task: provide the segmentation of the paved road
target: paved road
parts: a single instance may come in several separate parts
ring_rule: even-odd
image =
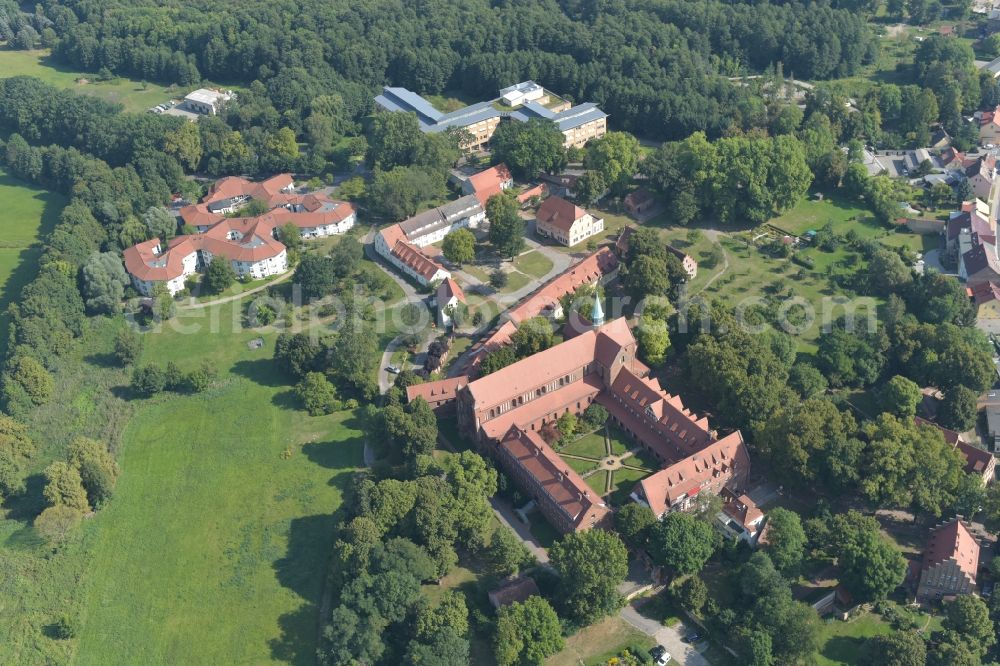
[[[682,641],[681,637],[686,630],[682,622],[672,627],[666,627],[654,620],[645,617],[637,611],[634,604],[628,604],[621,610],[620,615],[623,619],[637,629],[650,636],[666,649],[676,661],[684,666],[708,666],[709,662],[692,646]]]
[[[209,301],[198,302],[192,297],[188,303],[179,305],[177,309],[184,310],[188,310],[205,308],[241,299],[264,290],[274,285],[282,282],[290,278],[294,275],[294,270],[290,269],[275,279],[267,283],[232,296],[222,298]]]

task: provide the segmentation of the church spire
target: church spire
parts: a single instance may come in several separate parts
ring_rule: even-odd
[[[605,318],[599,292],[595,289],[594,301],[591,314],[592,323],[595,328],[601,326],[605,323]]]

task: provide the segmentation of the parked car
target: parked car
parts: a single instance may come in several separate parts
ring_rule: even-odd
[[[400,373],[400,368],[397,368],[399,367],[392,365],[390,365],[385,368],[387,372],[396,374]]]
[[[685,635],[683,639],[685,642],[692,643],[696,643],[700,641],[703,637],[696,631],[692,630]]]
[[[667,666],[672,658],[671,653],[664,651],[655,662],[657,666]]]

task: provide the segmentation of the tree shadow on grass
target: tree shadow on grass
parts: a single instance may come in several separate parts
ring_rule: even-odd
[[[262,358],[253,360],[242,360],[234,364],[232,372],[248,379],[260,385],[270,387],[279,387],[288,386],[289,382],[279,371],[273,359],[269,358]]]
[[[282,409],[293,410],[297,410],[301,408],[301,402],[293,390],[290,389],[278,392],[271,399],[272,404]]]
[[[29,523],[48,505],[44,498],[43,493],[46,482],[43,474],[37,473],[28,476],[25,480],[25,486],[22,492],[7,497],[3,502],[3,506],[7,511],[7,519]]]
[[[278,583],[294,592],[306,602],[294,612],[287,613],[280,618],[281,638],[270,641],[271,655],[276,659],[294,664],[314,664],[316,659],[315,648],[324,619],[318,616],[323,595],[339,510],[333,514],[320,514],[298,518],[291,521],[286,555],[273,564]],[[346,484],[349,474],[338,474],[330,481],[337,485]]]
[[[837,636],[828,640],[822,649],[822,655],[832,661],[849,664],[854,663],[861,663],[860,660],[864,653],[867,640],[859,637]]]
[[[116,356],[112,353],[96,353],[84,356],[84,361],[92,365],[103,368],[116,368],[121,366]]]

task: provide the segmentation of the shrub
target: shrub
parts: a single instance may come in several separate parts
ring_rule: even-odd
[[[162,369],[155,365],[149,364],[136,369],[133,373],[131,385],[133,390],[140,395],[147,397],[154,395],[163,391],[167,385],[167,379],[166,374]]]
[[[499,268],[491,272],[489,279],[490,285],[497,289],[500,289],[504,287],[508,284],[508,275],[503,270]]]

